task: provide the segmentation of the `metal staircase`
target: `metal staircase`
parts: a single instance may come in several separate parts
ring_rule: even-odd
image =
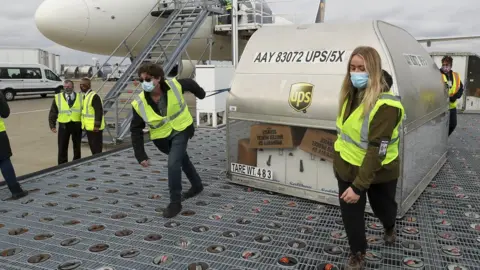
[[[155,5],[145,19],[153,16],[158,18],[150,26],[149,30],[156,24],[158,19],[163,18],[168,18],[162,27],[147,44],[140,54],[133,56],[131,53],[140,40],[131,48],[127,48],[126,41],[136,29],[133,30],[122,42],[112,54],[113,55],[121,46],[125,46],[129,52],[121,62],[119,66],[128,58],[132,59],[132,63],[112,88],[103,97],[106,126],[104,133],[104,143],[117,143],[123,140],[129,133],[130,122],[133,116],[130,102],[142,91],[140,87],[134,83],[138,68],[145,62],[159,63],[168,75],[182,55],[192,38],[208,16],[213,13],[219,14],[223,13],[223,9],[219,8],[219,4],[217,0],[213,1],[203,0],[184,0],[182,1],[174,1],[175,8],[165,8],[159,3]],[[100,97],[105,90],[106,81],[97,91]],[[110,56],[102,67],[110,61]],[[141,38],[145,37],[145,33]]]

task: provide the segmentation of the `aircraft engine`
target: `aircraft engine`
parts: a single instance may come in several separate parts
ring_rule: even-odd
[[[193,64],[197,61],[193,61],[194,63],[188,60],[182,60],[177,62],[177,63],[170,72],[167,76],[169,78],[176,77],[177,79],[188,78],[193,78],[195,69],[195,65]]]

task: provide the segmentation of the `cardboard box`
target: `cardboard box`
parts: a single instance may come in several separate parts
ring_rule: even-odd
[[[286,184],[293,187],[311,190],[317,190],[318,182],[318,166],[320,158],[317,157],[298,148],[287,151],[287,155],[286,170],[287,168],[286,177],[287,181]]]
[[[326,160],[333,162],[334,144],[337,138],[336,132],[317,129],[308,129],[305,134],[299,148],[306,152],[307,152],[320,157]]]
[[[257,149],[251,148],[249,146],[249,140],[247,137],[246,139],[242,139],[238,141],[238,159],[237,163],[242,164],[253,166],[257,166]]]
[[[480,88],[477,88],[475,93],[475,97],[480,97]]]
[[[265,149],[270,148],[270,149],[275,148],[294,148],[299,145],[307,128],[284,126],[286,125],[279,125],[259,124],[251,126],[250,139],[250,148],[261,148]]]

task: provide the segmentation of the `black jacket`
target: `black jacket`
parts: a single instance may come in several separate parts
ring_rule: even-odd
[[[0,160],[3,160],[8,158],[12,156],[12,151],[10,145],[8,136],[6,131],[2,131],[4,132],[0,132]],[[4,119],[9,117],[10,113],[10,109],[8,104],[4,96],[3,92],[0,91],[0,117]]]
[[[132,108],[133,116],[130,127],[131,135],[132,145],[134,149],[136,159],[139,163],[143,161],[149,159],[147,155],[144,148],[144,135],[143,130],[146,126],[145,122],[137,112]],[[182,86],[182,94],[187,91],[190,92],[198,98],[201,99],[205,98],[206,93],[203,88],[198,85],[197,82],[192,79],[178,79],[179,84]],[[145,92],[145,98],[147,102],[157,114],[160,114],[158,107],[152,99],[149,92]],[[184,131],[189,133],[189,138],[193,137],[194,133],[194,125],[193,123]],[[160,86],[163,92],[171,91],[167,84],[163,81]],[[158,139],[153,142],[157,145],[168,143],[167,139]],[[166,101],[168,105],[168,98]],[[167,96],[165,93],[165,99]]]

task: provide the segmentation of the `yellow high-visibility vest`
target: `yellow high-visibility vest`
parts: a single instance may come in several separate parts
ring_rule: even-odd
[[[92,103],[93,97],[97,94],[93,91],[90,91],[84,98],[84,102],[82,110],[82,129],[84,129],[88,131],[93,131],[95,122],[95,110],[92,105]],[[102,115],[101,125],[99,129],[100,130],[104,130],[105,126],[104,116]]]
[[[182,87],[175,78],[166,82],[171,90],[166,92],[167,96],[167,114],[165,118],[157,114],[147,102],[144,92],[140,93],[131,104],[138,115],[142,117],[149,129],[150,139],[152,140],[165,138],[169,136],[173,130],[180,131],[184,130],[193,123],[193,119],[190,113],[182,93]]]
[[[76,97],[75,101],[72,107],[69,107],[69,105],[65,98],[64,93],[60,93],[55,95],[55,102],[58,109],[58,114],[57,121],[60,123],[67,123],[72,121],[75,122],[81,122],[82,99],[83,95],[79,93],[75,93]]]
[[[0,132],[2,132],[6,131],[6,126],[4,122],[3,118],[0,118]]]
[[[395,96],[390,92],[381,93],[373,109],[364,116],[362,116],[364,109],[364,105],[360,104],[357,109],[352,112],[347,119],[343,122],[345,112],[348,102],[348,98],[343,105],[342,110],[336,121],[337,131],[337,139],[334,144],[335,151],[339,152],[342,159],[351,164],[357,166],[361,166],[365,157],[369,143],[368,139],[370,123],[380,107],[385,104],[400,109],[401,113],[400,117],[401,120],[397,124],[392,134],[386,150],[386,154],[384,160],[382,161],[382,165],[388,164],[397,158],[399,153],[399,127],[405,115],[404,109],[399,97]]]
[[[452,84],[449,89],[449,96],[451,97],[457,93],[460,87],[460,84],[461,82],[459,74],[456,72],[452,72],[453,78]],[[457,100],[453,101],[455,102],[450,102],[449,107],[451,109],[456,108],[457,106]],[[447,75],[446,77],[446,75],[442,73],[443,78],[445,83],[448,85]]]
[[[226,0],[226,10],[231,10],[232,8],[232,4],[231,0]]]

